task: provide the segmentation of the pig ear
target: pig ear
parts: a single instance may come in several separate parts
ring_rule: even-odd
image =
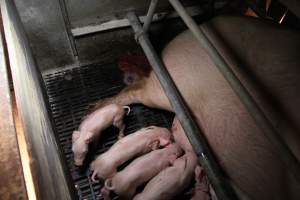
[[[80,132],[78,131],[73,131],[72,138],[72,140],[73,142],[77,140],[80,136]]]
[[[200,184],[202,179],[203,179],[204,175],[204,172],[202,168],[198,165],[197,165],[194,171],[195,175],[195,180],[197,184]]]
[[[89,131],[87,131],[85,137],[85,143],[88,144],[92,141],[93,133]]]
[[[199,165],[197,165],[194,172],[195,173],[195,177],[200,177],[202,169],[201,168]]]
[[[149,147],[153,150],[154,150],[158,149],[160,145],[160,141],[159,140],[155,140],[149,143]]]

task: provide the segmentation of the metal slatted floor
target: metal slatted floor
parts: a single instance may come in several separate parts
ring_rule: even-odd
[[[100,99],[116,94],[125,86],[122,81],[122,74],[114,64],[95,64],[82,67],[64,70],[49,74],[43,76],[48,96],[52,114],[58,139],[65,157],[65,160],[73,181],[75,187],[77,191],[78,198],[83,200],[87,199],[96,200],[104,199],[100,196],[101,183],[92,183],[88,167],[80,170],[73,165],[73,155],[71,149],[72,142],[71,138],[73,130],[77,129],[82,119],[85,115],[90,105]],[[173,118],[173,114],[163,111],[148,108],[141,105],[132,105],[130,114],[124,119],[126,125],[125,134],[129,134],[143,127],[154,125],[165,127],[170,127]],[[112,145],[116,142],[118,130],[112,127],[104,132],[102,137],[100,143],[89,152],[87,160],[92,160],[99,154],[106,151]],[[175,199],[186,199],[184,195]],[[119,199],[116,195],[113,199]]]

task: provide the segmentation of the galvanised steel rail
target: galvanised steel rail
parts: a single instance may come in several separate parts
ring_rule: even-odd
[[[128,18],[134,30],[136,38],[142,47],[172,106],[182,126],[198,157],[200,162],[213,186],[217,195],[221,199],[233,199],[237,198],[232,189],[221,172],[220,168],[215,160],[207,143],[201,131],[193,119],[182,97],[158,55],[156,53],[147,35],[147,31],[149,28],[157,4],[157,0],[152,0],[149,7],[146,22],[143,28],[134,13],[129,13]],[[291,170],[290,171],[300,183],[300,164],[289,148],[286,143],[284,143],[278,132],[270,122],[244,86],[236,76],[220,54],[201,29],[187,12],[179,0],[169,0],[169,1],[201,45],[206,49],[206,51],[219,70],[223,75],[253,118],[257,124],[262,130],[265,135],[277,149],[280,156],[278,157],[285,163],[286,168]]]
[[[141,26],[140,22],[137,17],[133,12],[129,12],[127,16],[134,31],[137,40],[141,46],[153,69],[165,93],[169,100],[171,105],[183,128],[196,153],[200,163],[204,169],[210,181],[214,188],[217,195],[220,199],[229,200],[237,199],[232,189],[225,178],[221,170],[217,163],[203,134],[194,120],[183,98],[180,93],[176,87],[174,82],[160,58],[155,51],[148,37],[147,33],[143,31],[143,27]]]

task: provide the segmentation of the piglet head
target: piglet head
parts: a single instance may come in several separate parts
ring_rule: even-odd
[[[155,140],[150,142],[149,145],[150,149],[155,150],[161,147],[164,147],[170,144],[171,143],[170,139],[165,138],[161,137]]]
[[[92,134],[91,132],[86,132],[74,131],[72,137],[72,150],[74,154],[74,161],[76,166],[80,166],[82,165],[88,151],[88,144],[89,144],[91,140]]]
[[[152,150],[155,150],[159,148],[160,144],[160,141],[158,140],[153,140],[155,141],[151,141],[149,144],[149,148]]]

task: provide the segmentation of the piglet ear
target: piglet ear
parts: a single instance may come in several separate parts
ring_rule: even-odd
[[[194,171],[195,175],[195,180],[198,185],[199,183],[200,185],[201,181],[205,175],[204,174],[204,170],[198,165],[197,165]]]
[[[92,132],[88,131],[87,131],[85,135],[85,143],[88,144],[92,141],[93,137],[94,134]]]
[[[178,157],[177,155],[173,154],[171,155],[169,155],[168,158],[169,162],[173,165],[175,161]]]
[[[80,132],[78,131],[73,131],[72,138],[72,140],[73,142],[77,140],[80,136]]]
[[[161,138],[160,139],[160,146],[163,147],[164,147],[170,144],[170,140],[169,139]]]
[[[160,141],[159,140],[155,140],[149,143],[149,147],[153,150],[154,150],[158,149],[160,145]]]

